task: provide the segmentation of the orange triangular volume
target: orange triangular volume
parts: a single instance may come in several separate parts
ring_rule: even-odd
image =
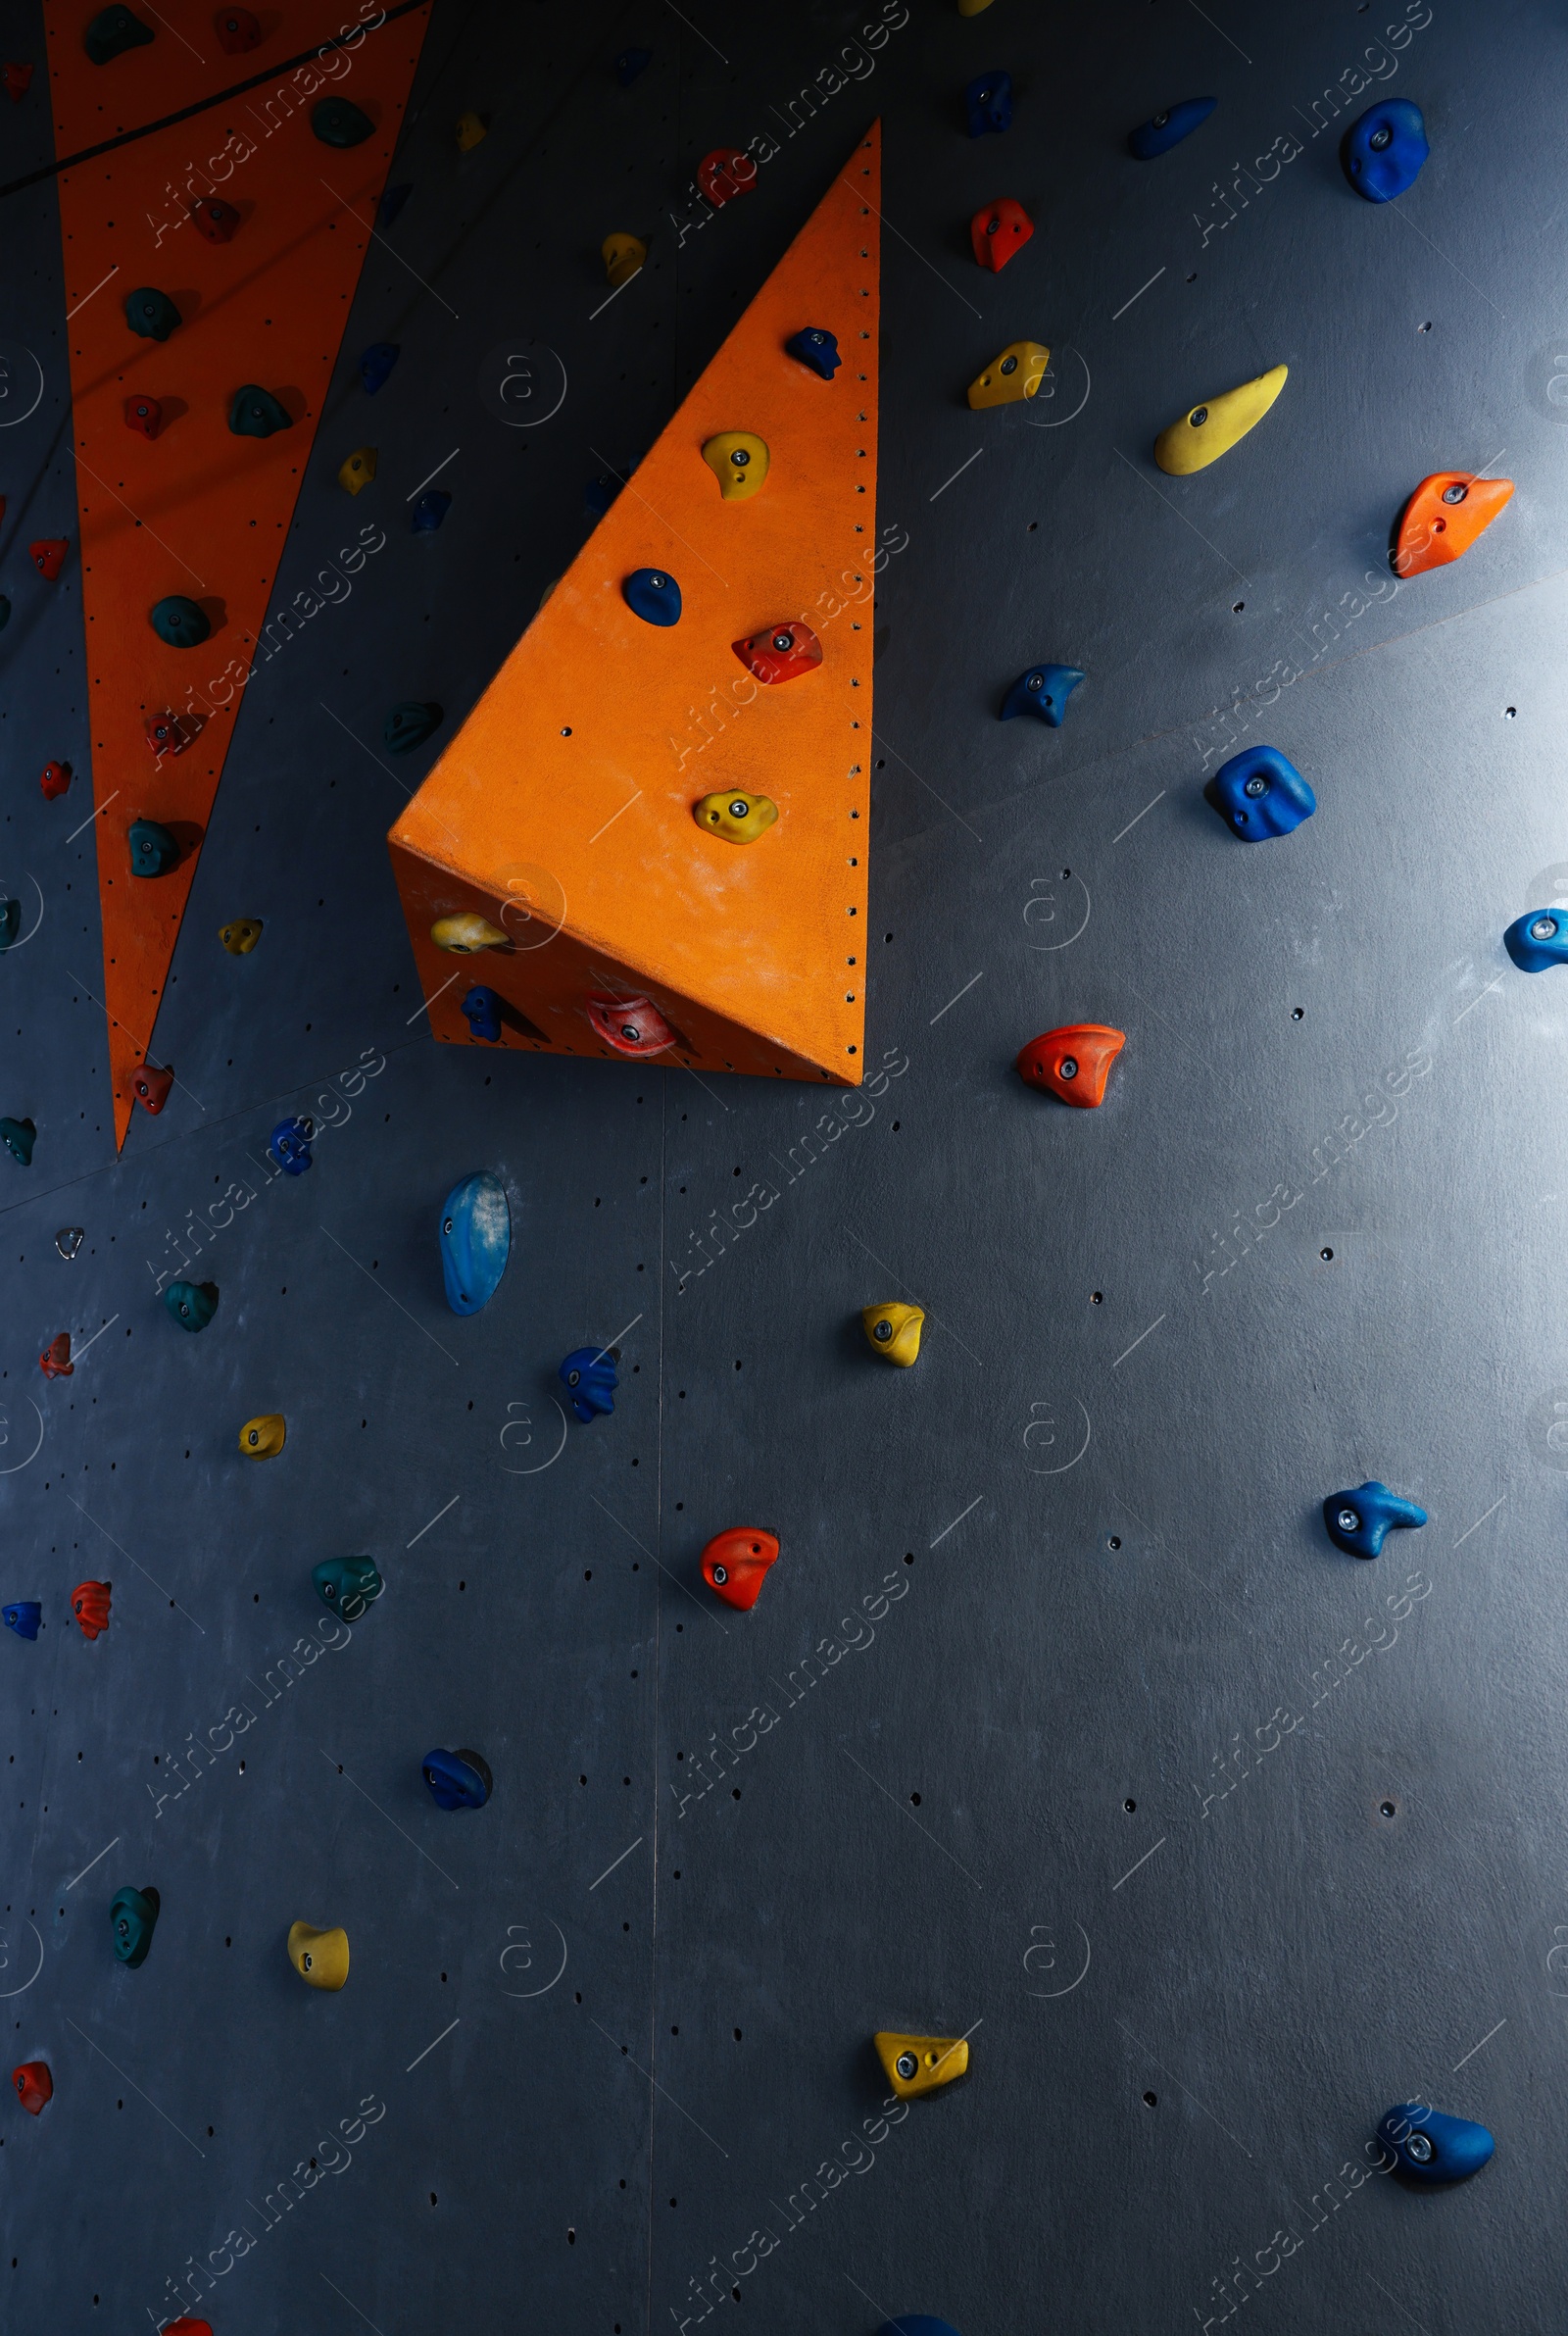
[[[390,835],[393,863],[436,1036],[475,1044],[460,1007],[470,982],[499,993],[501,1043],[586,1056],[631,1055],[764,1075],[858,1082],[862,1061],[877,437],[879,128],[874,125],[521,639]],[[750,432],[769,450],[761,491],[726,502],[703,445],[724,432]],[[769,797],[779,816],[754,842],[734,843],[696,824],[694,806],[708,795]],[[804,622],[821,643],[821,663],[801,655],[796,676],[763,682],[734,647]],[[683,599],[678,624],[646,623],[624,601],[623,580],[642,568],[673,575]],[[464,913],[512,937],[466,960],[432,944],[432,924]],[[835,334],[843,362],[830,382],[785,353],[788,340],[813,326]]]
[[[83,48],[84,0],[45,0],[57,147],[67,154],[234,87],[277,59],[277,75],[183,122],[65,172],[59,179],[71,358],[106,989],[117,1143],[122,1143],[132,1107],[132,1072],[146,1057],[204,832],[249,672],[281,652],[281,628],[260,635],[428,19],[423,7],[303,65],[287,62],[355,26],[355,0],[304,0],[284,17],[265,11],[262,43],[241,56],[218,46],[212,7],[181,0],[147,18],[155,38],[99,67]],[[174,870],[146,880],[130,875],[126,829],[138,816],[170,828],[182,848]],[[209,638],[193,650],[165,646],[149,623],[152,606],[171,594],[196,601],[212,623]],[[227,423],[235,391],[253,382],[274,393],[293,424],[265,438],[232,434]],[[349,150],[324,144],[312,132],[312,109],[329,95],[349,100],[373,124],[373,134]],[[165,341],[135,336],[125,319],[125,295],[147,286],[168,294],[182,321]],[[228,240],[208,240],[189,214],[193,200],[214,195],[233,213]],[[172,710],[193,740],[178,756],[149,746],[146,723]],[[163,411],[156,437],[127,425],[126,402],[154,399]],[[375,513],[344,499],[343,539],[353,548]]]

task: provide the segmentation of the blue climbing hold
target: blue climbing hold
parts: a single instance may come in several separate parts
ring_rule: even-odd
[[[1429,1522],[1426,1511],[1397,1495],[1378,1480],[1369,1480],[1355,1490],[1338,1492],[1322,1503],[1325,1523],[1331,1539],[1342,1549],[1360,1558],[1375,1559],[1380,1555],[1387,1532],[1392,1528],[1419,1528]]]
[[[418,497],[411,513],[411,531],[417,533],[432,533],[439,530],[454,499],[448,491],[436,489],[428,491]]]
[[[615,70],[617,80],[622,88],[630,87],[652,61],[653,52],[643,47],[629,47],[615,58]]]
[[[1387,98],[1374,105],[1349,127],[1342,141],[1341,158],[1348,178],[1354,189],[1369,201],[1383,203],[1399,196],[1413,183],[1430,153],[1421,111],[1412,101]]]
[[[644,567],[633,572],[623,580],[622,593],[629,608],[646,622],[661,627],[672,626],[679,621],[682,612],[682,597],[678,583],[669,572]]]
[[[1000,720],[1008,721],[1022,715],[1033,716],[1053,726],[1060,726],[1071,693],[1086,677],[1083,670],[1055,664],[1049,664],[1032,669],[1020,677],[1007,692],[1000,712]]]
[[[312,1581],[323,1605],[331,1612],[350,1621],[360,1620],[369,1604],[382,1594],[384,1582],[372,1559],[364,1555],[323,1561],[312,1568]]]
[[[19,1636],[29,1641],[37,1638],[41,1620],[41,1604],[37,1601],[17,1601],[0,1608],[0,1619]]]
[[[786,353],[814,372],[824,380],[831,380],[842,363],[836,335],[824,328],[806,327],[792,336],[785,344]]]
[[[359,364],[362,386],[367,394],[374,395],[384,386],[401,355],[400,345],[384,342],[369,345],[362,354]]]
[[[268,1155],[283,1172],[292,1176],[302,1175],[313,1167],[313,1156],[310,1147],[315,1132],[313,1121],[307,1117],[290,1117],[277,1123],[271,1132],[268,1147]]]
[[[988,132],[1003,132],[1009,128],[1011,123],[1012,85],[1009,73],[1000,70],[979,77],[969,84],[964,93],[969,134],[972,139]]]
[[[1511,959],[1520,969],[1530,973],[1538,973],[1559,965],[1568,964],[1568,910],[1544,909],[1526,914],[1509,926],[1504,935],[1504,944]]]
[[[1269,840],[1290,833],[1315,813],[1316,799],[1307,781],[1280,751],[1261,745],[1232,758],[1216,771],[1213,783],[1221,810],[1242,841]]]
[[[589,1424],[596,1416],[613,1413],[613,1394],[619,1381],[614,1367],[619,1358],[618,1349],[595,1349],[586,1347],[569,1353],[559,1367],[559,1378],[569,1391],[573,1412],[580,1421]]]
[[[1208,96],[1182,101],[1134,128],[1128,135],[1128,149],[1135,158],[1146,161],[1161,156],[1194,132],[1215,109],[1216,98]]]
[[[400,214],[413,191],[412,182],[404,182],[386,189],[379,204],[376,223],[379,229],[384,230],[390,227]]]
[[[463,1316],[473,1315],[490,1302],[500,1284],[508,1263],[511,1239],[510,1212],[505,1188],[495,1175],[480,1170],[464,1179],[448,1193],[441,1212],[440,1246],[445,1294],[452,1311]]]
[[[592,517],[599,518],[605,516],[620,491],[622,480],[609,473],[601,473],[586,484],[583,493],[584,506]]]
[[[468,1021],[471,1036],[496,1044],[501,1039],[500,999],[498,993],[485,985],[473,985],[461,1002],[461,1011]]]
[[[1420,2103],[1406,2103],[1391,2109],[1379,2123],[1378,2138],[1397,2169],[1424,2183],[1446,2183],[1469,2178],[1490,2161],[1496,2147],[1492,2132],[1482,2124],[1438,2111]]]
[[[476,1809],[483,1807],[493,1791],[493,1776],[482,1757],[471,1750],[462,1749],[454,1752],[436,1748],[425,1755],[422,1764],[423,1778],[438,1806],[444,1810]]]
[[[217,1311],[220,1293],[217,1285],[210,1283],[197,1284],[181,1280],[171,1283],[163,1294],[164,1305],[172,1319],[188,1332],[200,1332],[211,1322]]]

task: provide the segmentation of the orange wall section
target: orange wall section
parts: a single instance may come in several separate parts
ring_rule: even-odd
[[[436,1037],[469,1043],[459,1001],[471,981],[490,985],[531,1025],[502,1042],[609,1057],[583,1007],[588,989],[650,997],[690,1044],[673,1059],[707,1068],[858,1083],[863,1039],[877,442],[880,136],[874,124],[542,609],[390,834],[394,865]],[[818,632],[825,655],[816,672],[771,688],[752,681],[731,644],[797,617]],[[739,786],[776,801],[779,822],[753,845],[733,846],[698,829],[692,808],[703,794]],[[725,503],[700,450],[711,435],[739,428],[761,436],[771,456],[764,488],[748,500]],[[668,571],[680,584],[684,613],[674,628],[649,626],[624,605],[622,578],[643,566]],[[429,944],[434,918],[472,908],[514,935],[511,947],[458,960]],[[808,324],[835,332],[843,363],[830,383],[785,355],[785,341]]]
[[[259,640],[422,42],[429,10],[421,8],[328,57],[61,174],[59,184],[69,330],[107,1006],[117,1142],[122,1144],[132,1108],[130,1073],[151,1049],[155,1019],[246,681],[282,651]],[[355,0],[320,0],[263,13],[268,35],[260,48],[232,57],[217,48],[211,7],[173,0],[151,22],[155,41],[98,68],[84,54],[80,1],[45,0],[58,148],[66,153],[218,91],[356,25]],[[273,391],[293,417],[293,427],[263,440],[232,435],[226,422],[234,390],[252,380]],[[170,826],[183,847],[179,868],[156,879],[131,877],[125,831],[139,815]],[[375,124],[373,136],[349,151],[323,145],[311,131],[311,107],[333,92],[348,97]],[[197,600],[213,627],[196,650],[168,648],[151,629],[150,609],[171,593]],[[168,292],[183,321],[165,344],[136,337],[125,321],[124,295],[145,285]],[[183,755],[154,758],[143,725],[165,708],[200,717],[204,728]],[[215,192],[241,214],[231,242],[209,244],[187,218],[190,195]],[[163,403],[165,425],[151,442],[125,426],[124,399],[139,392]],[[344,540],[376,523],[375,490],[343,507]]]

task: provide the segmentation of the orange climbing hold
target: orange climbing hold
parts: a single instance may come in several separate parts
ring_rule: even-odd
[[[1035,1038],[1018,1055],[1015,1068],[1028,1084],[1045,1088],[1069,1105],[1092,1109],[1102,1103],[1111,1065],[1126,1045],[1126,1034],[1114,1027],[1086,1023],[1059,1027]]]
[[[350,48],[329,49],[355,12],[340,0],[295,0],[265,15],[212,1],[169,12],[153,39],[96,68],[82,43],[92,0],[44,0],[55,152],[65,157],[112,141],[91,163],[64,169],[58,177],[70,357],[95,805],[115,810],[97,821],[103,973],[116,1141],[123,1142],[133,1107],[132,1071],[145,1061],[200,852],[192,847],[156,886],[126,876],[120,816],[127,806],[191,842],[206,827],[250,673],[289,655],[284,623],[270,624],[277,570],[365,256],[429,14],[427,4],[360,27]],[[228,420],[236,389],[258,379],[299,392],[295,426],[265,439],[233,434]],[[353,150],[327,150],[313,133],[312,115],[327,90],[346,86],[375,130]],[[178,291],[179,333],[167,346],[128,329],[122,293],[145,281]],[[212,630],[196,650],[168,647],[147,623],[148,609],[174,592],[196,597]],[[235,57],[259,43],[277,73],[247,86],[243,103],[215,102],[235,83]],[[126,424],[126,401],[164,406],[160,437]],[[206,240],[189,212],[201,197],[209,229],[243,219],[233,243]],[[124,236],[134,220],[145,257],[131,264]],[[344,561],[359,566],[366,533]]]
[[[862,1074],[872,689],[871,608],[876,568],[880,131],[870,128],[797,237],[547,600],[389,836],[394,869],[435,1037],[468,1046],[462,988],[431,933],[456,917],[476,918],[506,937],[486,954],[484,981],[533,1031],[503,1023],[499,1045],[612,1059],[670,1032],[657,1059],[673,1067],[855,1084]],[[776,803],[779,821],[764,851],[716,851],[693,821],[692,804],[712,791]],[[822,650],[801,686],[771,686],[731,651],[768,628]],[[844,360],[832,397],[807,394],[787,345],[806,321],[835,335]],[[684,603],[678,626],[649,626],[624,602],[622,580],[646,568],[678,576]],[[768,457],[766,491],[742,497],[714,492],[716,445]]]
[[[1490,479],[1463,472],[1444,472],[1426,477],[1415,490],[1401,515],[1393,563],[1396,573],[1404,578],[1458,560],[1499,514],[1514,493],[1514,481],[1504,478]]]

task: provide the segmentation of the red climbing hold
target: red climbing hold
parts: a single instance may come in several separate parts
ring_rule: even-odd
[[[163,2323],[162,2336],[214,2336],[211,2323],[196,2317],[188,2315]]]
[[[37,2116],[52,2097],[53,2091],[52,2074],[47,2063],[39,2060],[20,2064],[13,2072],[13,2082],[22,2106],[30,2115]]]
[[[1034,233],[1033,224],[1019,203],[1013,198],[1003,198],[980,209],[971,219],[971,241],[977,263],[999,273],[1009,259]]]
[[[215,29],[220,46],[229,55],[244,53],[259,45],[263,36],[261,24],[253,12],[241,7],[220,8],[215,18]]]
[[[758,175],[758,164],[740,150],[719,148],[710,153],[697,168],[697,182],[704,196],[716,209],[755,186]]]
[[[29,545],[29,555],[38,572],[49,580],[56,580],[62,572],[69,549],[69,539],[40,539]]]
[[[137,1067],[132,1075],[132,1092],[135,1097],[153,1117],[160,1114],[169,1098],[173,1082],[172,1068],[158,1068],[149,1062]]]
[[[31,63],[24,64],[7,64],[0,73],[0,76],[7,94],[14,103],[20,101],[28,89],[34,69]]]
[[[150,439],[157,438],[162,424],[163,415],[161,403],[156,399],[145,396],[134,396],[124,400],[123,410],[126,426]]]
[[[731,645],[736,655],[758,680],[765,684],[776,684],[809,673],[822,664],[823,652],[819,637],[801,620],[786,621]]]
[[[777,1560],[780,1547],[777,1535],[760,1528],[733,1527],[718,1534],[704,1548],[701,1570],[710,1587],[730,1607],[747,1612],[756,1606],[768,1569]]]
[[[201,719],[190,715],[182,717],[167,710],[157,716],[149,717],[145,723],[145,732],[149,746],[156,757],[168,753],[177,757],[189,746],[202,726]]]
[[[77,1619],[83,1635],[91,1641],[109,1628],[111,1582],[88,1579],[77,1585],[71,1594],[72,1611]]]
[[[633,1057],[655,1056],[677,1042],[677,1034],[646,995],[624,996],[590,995],[586,1001],[589,1019],[597,1034],[620,1054]]]
[[[225,244],[230,241],[241,220],[241,215],[235,207],[215,196],[193,199],[189,205],[189,214],[199,232],[212,244]]]
[[[69,789],[73,773],[70,763],[52,761],[46,764],[40,775],[40,786],[45,799],[54,800],[65,795]]]
[[[55,1336],[47,1349],[39,1358],[39,1367],[48,1378],[54,1378],[73,1375],[74,1367],[71,1360],[71,1342],[69,1332],[63,1331]]]
[[[1126,1044],[1125,1033],[1112,1027],[1087,1023],[1054,1028],[1031,1041],[1016,1058],[1016,1069],[1027,1083],[1049,1089],[1065,1103],[1083,1108],[1097,1108],[1103,1100],[1110,1067]]]

